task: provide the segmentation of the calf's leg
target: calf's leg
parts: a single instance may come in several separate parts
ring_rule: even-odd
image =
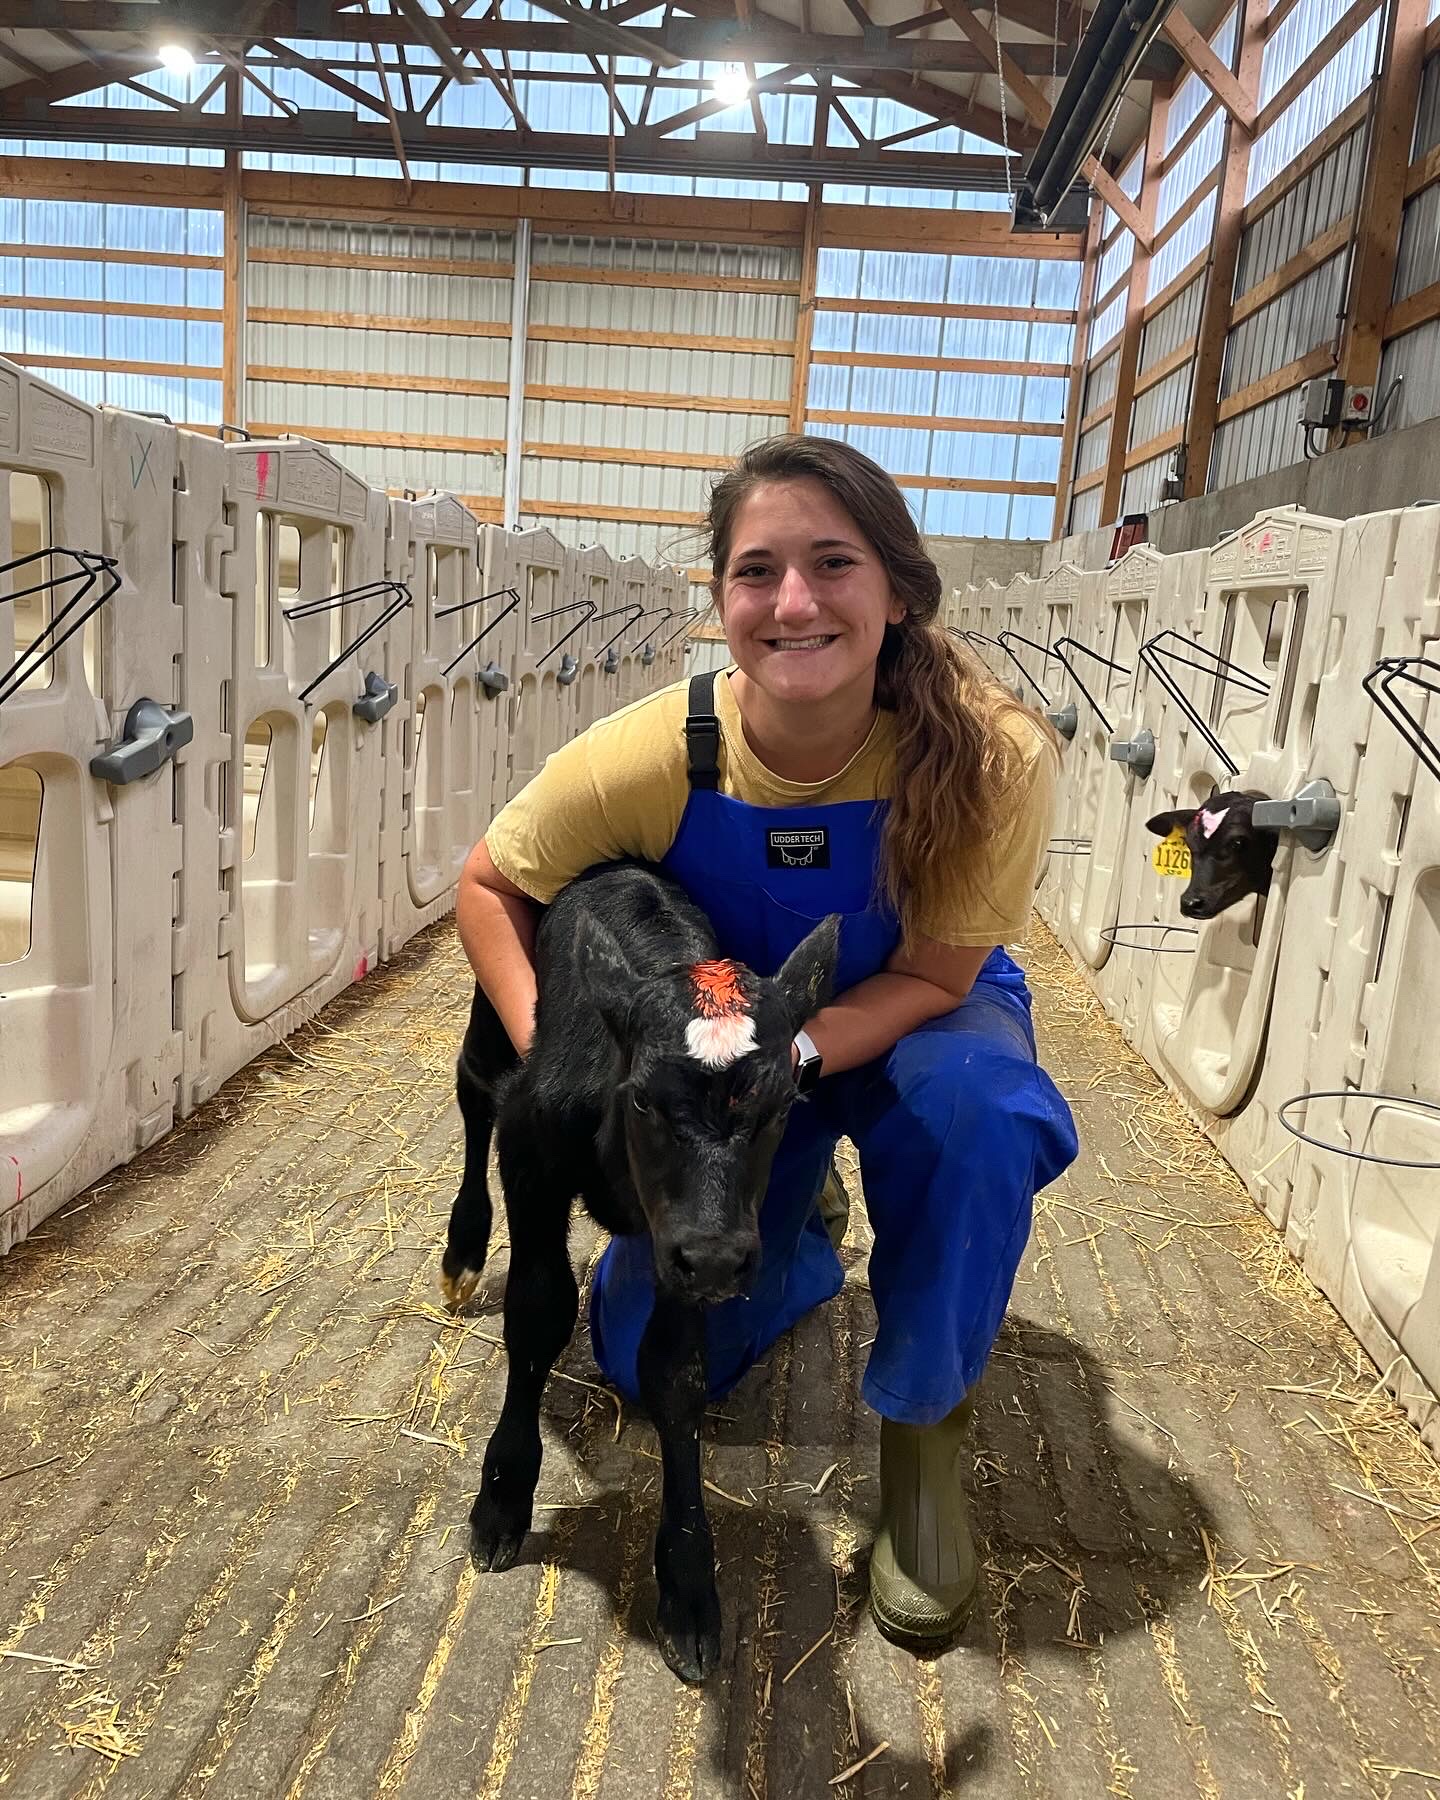
[[[441,1271],[441,1289],[446,1305],[455,1311],[470,1298],[478,1285],[488,1251],[488,1244],[492,1223],[492,1207],[488,1189],[487,1172],[493,1121],[493,1103],[490,1091],[474,1071],[463,1052],[457,1066],[457,1098],[465,1131],[465,1159],[461,1184],[451,1210]]]
[[[485,1454],[481,1488],[470,1514],[472,1555],[479,1568],[497,1572],[512,1566],[530,1526],[542,1455],[539,1421],[540,1396],[553,1364],[572,1336],[578,1308],[578,1289],[568,1256],[566,1235],[573,1184],[546,1152],[547,1128],[552,1142],[556,1131],[538,1118],[519,1124],[511,1114],[500,1119],[499,1148],[511,1249],[504,1313],[504,1334],[508,1357],[507,1387],[502,1412]]]
[[[707,1394],[703,1310],[676,1300],[661,1290],[639,1348],[637,1373],[642,1397],[658,1430],[662,1456],[662,1509],[655,1549],[660,1649],[668,1665],[684,1682],[704,1681],[720,1663],[721,1615],[715,1580],[713,1539],[704,1506],[699,1435]]]

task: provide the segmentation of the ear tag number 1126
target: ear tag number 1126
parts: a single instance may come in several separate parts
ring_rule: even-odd
[[[1159,875],[1169,877],[1189,878],[1192,872],[1191,857],[1184,829],[1176,826],[1166,837],[1155,844],[1152,850],[1152,866]]]

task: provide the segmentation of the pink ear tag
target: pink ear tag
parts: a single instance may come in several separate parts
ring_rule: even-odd
[[[1207,840],[1212,838],[1223,822],[1228,813],[1228,807],[1215,813],[1203,808],[1199,810],[1198,817],[1203,834]]]

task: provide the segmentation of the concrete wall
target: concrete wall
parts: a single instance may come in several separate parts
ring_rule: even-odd
[[[928,536],[925,540],[927,550],[939,568],[947,595],[955,588],[992,580],[1003,586],[1016,574],[1039,574],[1046,546],[1037,541]]]
[[[1190,501],[1160,508],[1150,514],[1151,542],[1166,555],[1210,545],[1269,507],[1294,504],[1314,513],[1339,519],[1426,502],[1440,502],[1440,418],[1273,471],[1262,477]],[[1096,531],[1076,534],[1044,546],[1042,572],[1067,559],[1084,568],[1105,567],[1114,527],[1106,526]]]

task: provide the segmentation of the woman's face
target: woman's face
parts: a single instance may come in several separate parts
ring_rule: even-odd
[[[886,624],[899,624],[906,610],[893,594],[885,567],[852,518],[819,478],[805,477],[758,484],[735,511],[728,559],[720,575],[721,611],[729,650],[744,675],[771,698],[785,703],[825,701],[856,684],[871,683]]]

